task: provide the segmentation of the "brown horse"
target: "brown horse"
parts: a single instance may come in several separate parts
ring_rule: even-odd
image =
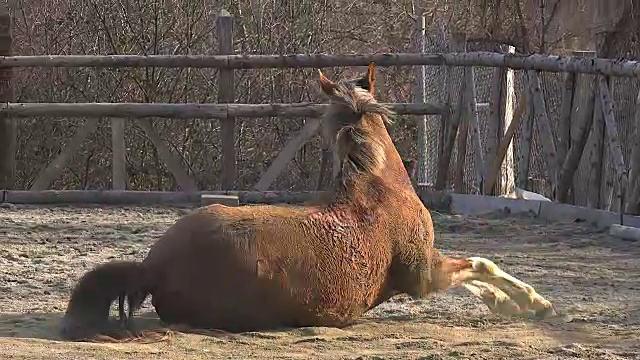
[[[152,303],[161,320],[169,324],[182,324],[198,329],[217,329],[234,332],[305,326],[346,326],[365,312],[400,292],[420,298],[462,283],[495,310],[517,314],[527,313],[544,314],[553,312],[551,305],[529,286],[503,272],[484,258],[456,259],[445,256],[433,248],[434,232],[430,214],[416,194],[403,163],[385,127],[392,113],[373,98],[374,70],[372,63],[366,76],[356,81],[333,82],[320,73],[320,86],[331,102],[324,118],[335,142],[334,159],[338,164],[331,189],[321,198],[301,206],[269,205],[231,207],[215,205],[200,208],[178,220],[155,244],[141,264],[144,273],[132,270],[128,280],[118,279],[123,292],[131,284],[140,283],[140,291],[148,291],[152,296]],[[85,319],[86,333],[100,331],[103,324],[95,322],[96,318],[108,321],[104,315],[107,304],[97,302],[70,314],[76,327]],[[85,287],[82,279],[71,297],[70,307],[77,298],[105,298],[99,294],[105,290],[99,286]],[[115,281],[116,274],[104,266],[100,272],[105,282]],[[138,269],[140,264],[130,263],[131,269]]]

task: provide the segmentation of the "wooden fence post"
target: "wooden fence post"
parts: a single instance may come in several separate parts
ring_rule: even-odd
[[[627,182],[627,173],[618,132],[618,127],[615,119],[614,112],[613,102],[611,93],[605,77],[601,76],[598,79],[599,100],[603,114],[604,122],[609,145],[612,163],[618,182],[620,213],[624,210],[625,193]]]
[[[504,68],[495,68],[491,92],[489,121],[487,125],[487,134],[486,139],[487,157],[484,164],[485,168],[484,173],[486,177],[484,187],[484,193],[489,195],[493,194],[498,195],[502,195],[514,190],[513,155],[513,147],[509,141],[505,161],[501,164],[502,160],[497,158],[499,146],[503,138],[513,119],[513,104],[515,95],[514,93],[513,70]],[[516,49],[512,46],[501,47],[505,53],[514,53]],[[500,168],[500,176],[498,176],[492,181],[491,176],[494,168]]]
[[[111,118],[112,144],[112,190],[126,190],[127,186],[126,159],[126,148],[124,135],[125,131],[125,119],[121,118]]]
[[[0,189],[9,189],[14,187],[16,144],[16,120],[4,115],[0,115]],[[13,24],[11,15],[6,5],[2,5],[0,9],[0,56],[11,56],[13,44],[12,30]],[[0,68],[0,101],[5,103],[14,102],[15,95],[12,82],[13,68],[10,67]],[[4,200],[0,198],[0,203]]]
[[[573,187],[573,195],[574,203],[579,203],[580,196],[589,197],[591,181],[593,180],[592,176],[597,176],[597,174],[578,174],[587,176],[592,180],[587,181],[575,178],[576,173],[586,148],[594,149],[588,144],[592,144],[593,136],[592,127],[598,116],[601,112],[595,107],[600,105],[595,100],[595,95],[594,78],[590,75],[581,75],[575,77],[575,92],[573,96],[571,109],[569,130],[570,144],[569,149],[563,159],[559,159],[562,163],[559,174],[558,188],[556,194],[556,200],[563,203],[570,202],[569,191]],[[595,57],[595,52],[591,51],[573,51],[572,56]]]
[[[225,119],[220,120],[220,130],[222,154],[222,162],[221,186],[223,190],[231,190],[234,186],[236,178],[236,162],[235,139],[235,117],[229,116]],[[216,27],[218,43],[218,51],[220,55],[228,55],[233,53],[233,19],[230,13],[223,9],[220,12],[216,20]],[[234,69],[220,69],[219,73],[218,92],[218,103],[231,103],[235,102]]]
[[[513,142],[512,139],[515,133],[519,120],[514,117],[519,115],[514,115],[515,99],[514,69],[504,69],[504,84],[502,88],[503,95],[501,97],[504,102],[501,106],[503,113],[501,117],[500,137],[501,139],[498,148],[498,158],[495,159],[501,163],[500,170],[500,177],[498,177],[497,183],[500,194],[507,194],[515,191],[514,156]],[[515,53],[515,47],[508,45],[502,46],[504,53],[512,54]],[[506,152],[502,156],[500,149],[502,142],[506,144]],[[524,106],[520,108],[524,109]]]
[[[597,98],[600,94],[600,90],[596,87],[594,91],[593,122],[591,132],[587,146],[589,150],[587,156],[589,167],[588,171],[590,175],[587,192],[587,206],[593,208],[600,208],[603,203],[603,172],[605,169],[604,156],[605,148],[604,144],[605,128],[605,122],[603,116],[602,104]]]

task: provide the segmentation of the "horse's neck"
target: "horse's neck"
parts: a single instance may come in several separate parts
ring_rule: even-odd
[[[408,173],[405,164],[387,132],[385,139],[385,158],[386,158],[384,170],[381,172],[383,177],[388,181],[394,183],[394,188],[397,189],[409,190],[413,191],[413,186],[411,178]]]

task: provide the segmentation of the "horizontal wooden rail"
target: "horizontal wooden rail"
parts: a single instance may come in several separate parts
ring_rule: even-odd
[[[379,66],[405,66],[428,65],[506,67],[521,70],[537,70],[542,71],[599,74],[612,76],[633,77],[640,76],[640,63],[635,61],[569,56],[560,56],[537,54],[528,55],[516,54],[503,54],[491,52],[470,52],[466,53],[395,53],[336,55],[324,54],[258,55],[54,55],[28,56],[8,56],[0,57],[0,67],[178,67],[236,69],[275,68],[315,68],[339,66],[365,66],[372,62]]]
[[[124,117],[141,118],[148,117],[171,118],[213,118],[224,119],[228,117],[243,117],[247,118],[264,117],[317,117],[323,114],[328,104],[301,103],[283,104],[184,104],[162,103],[6,103],[0,105],[0,114],[12,117],[34,117],[39,116],[56,117]],[[423,114],[434,115],[447,113],[447,106],[436,104],[404,103],[389,103],[390,108],[398,114],[409,115],[419,115]]]
[[[49,190],[37,191],[15,190],[0,190],[0,203],[4,202],[19,205],[58,205],[62,206],[85,205],[108,205],[121,206],[130,205],[145,206],[201,206],[201,195],[233,195],[238,196],[240,204],[275,204],[279,203],[300,204],[314,199],[326,192],[320,191],[196,191],[191,192],[149,191],[94,190]],[[425,189],[421,189],[420,194],[422,200],[428,208],[447,210],[450,202],[449,193],[445,191],[438,192]]]

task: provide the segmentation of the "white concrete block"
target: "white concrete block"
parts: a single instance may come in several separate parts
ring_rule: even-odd
[[[609,230],[609,234],[616,237],[626,240],[633,241],[640,241],[640,228],[620,225],[618,224],[612,224]]]
[[[474,216],[494,212],[500,210],[505,210],[512,214],[523,213],[531,213],[538,215],[542,201],[513,199],[493,196],[489,196],[466,194],[451,194],[451,205],[450,210],[453,214],[468,215]]]

